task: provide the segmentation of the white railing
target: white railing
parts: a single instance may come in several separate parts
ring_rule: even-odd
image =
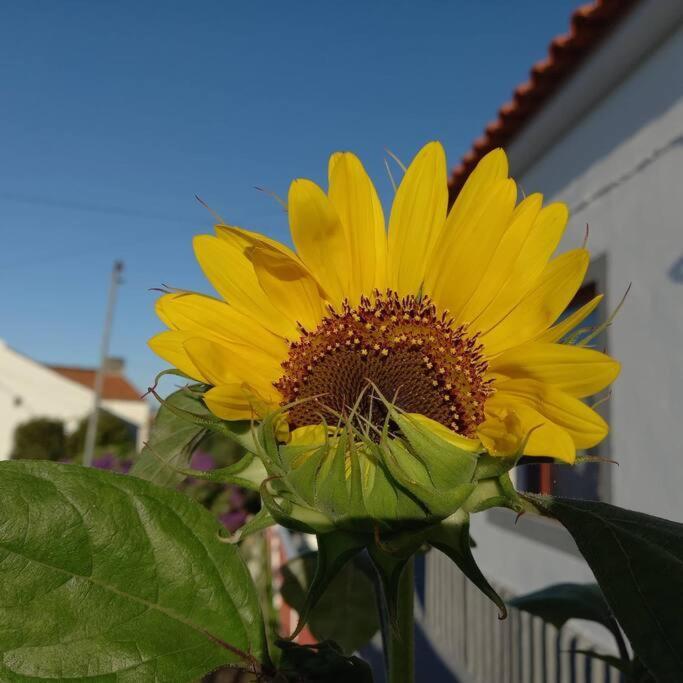
[[[622,680],[619,672],[603,662],[571,651],[582,649],[599,650],[596,645],[567,626],[560,630],[526,613],[511,609],[507,619],[499,622],[497,608],[441,553],[432,550],[424,558],[423,586],[418,572],[418,597],[416,601],[417,621],[442,668],[448,669],[460,683],[618,683]],[[429,653],[418,651],[418,665],[428,665]],[[505,598],[511,596],[500,593]]]

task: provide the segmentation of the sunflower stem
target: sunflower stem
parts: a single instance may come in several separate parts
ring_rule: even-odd
[[[387,624],[388,633],[385,634],[384,642],[387,647],[387,653],[388,683],[414,683],[415,664],[414,659],[414,557],[411,557],[401,575],[397,608],[397,622],[392,628],[391,624]]]

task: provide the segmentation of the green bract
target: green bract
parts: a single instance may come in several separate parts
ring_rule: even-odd
[[[517,458],[494,458],[483,451],[471,452],[441,437],[384,400],[387,416],[383,431],[358,428],[363,424],[356,415],[332,428],[318,430],[319,438],[304,443],[283,443],[278,434],[281,414],[276,411],[248,430],[239,422],[234,436],[251,451],[238,463],[222,470],[205,473],[182,469],[184,474],[259,488],[264,507],[232,540],[236,541],[273,523],[317,536],[319,549],[317,571],[311,583],[300,624],[348,559],[366,548],[383,581],[390,613],[394,609],[400,575],[407,560],[426,543],[447,554],[498,606],[503,615],[506,607],[476,566],[470,550],[469,514],[498,504],[522,511],[522,504],[507,475]],[[165,404],[166,408],[186,419],[194,419],[204,428],[230,434],[234,423],[208,417],[204,411],[193,411],[173,396]],[[200,387],[186,389],[199,404]]]

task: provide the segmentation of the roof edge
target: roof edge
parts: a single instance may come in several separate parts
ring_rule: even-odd
[[[513,97],[499,109],[497,118],[486,126],[483,134],[475,140],[470,149],[453,170],[449,182],[449,192],[451,200],[456,197],[471,172],[482,157],[495,147],[507,147],[537,115],[593,52],[604,41],[635,6],[644,0],[595,0],[574,10],[570,22],[570,31],[551,40],[546,58],[536,63],[530,71],[530,78],[515,89]]]

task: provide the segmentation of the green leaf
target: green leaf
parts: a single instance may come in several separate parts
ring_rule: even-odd
[[[359,565],[358,561],[350,560],[329,583],[319,601],[310,611],[308,617],[308,627],[317,640],[332,640],[339,644],[343,651],[350,654],[367,644],[379,628],[374,585],[372,579]],[[280,589],[284,600],[298,612],[305,606],[306,595],[316,569],[317,553],[312,552],[290,560],[282,569],[284,581]]]
[[[618,628],[601,590],[597,584],[560,583],[552,585],[540,590],[520,596],[508,601],[509,605],[537,616],[553,625],[558,629],[562,628],[569,619],[580,619],[593,621],[602,625],[613,633],[618,633]]]
[[[466,577],[476,585],[500,609],[499,619],[507,617],[507,610],[504,602],[488,582],[476,563],[471,550],[472,544],[469,531],[469,516],[464,510],[460,510],[429,531],[426,538],[427,542],[449,557],[456,564]]]
[[[209,512],[185,496],[136,478],[72,465],[33,461],[0,463],[0,647],[0,681],[73,680],[126,683],[146,680],[191,681],[224,664],[255,668],[266,659],[264,628],[254,585],[236,547],[219,541],[220,526]]]
[[[193,452],[207,431],[206,425],[199,424],[179,416],[172,408],[204,416],[208,418],[211,414],[201,400],[201,395],[185,387],[171,394],[160,408],[153,424],[149,440],[141,452],[140,457],[131,470],[132,475],[162,486],[173,487],[186,477],[180,470],[187,467]]]
[[[558,520],[568,529],[591,568],[617,620],[628,637],[635,652],[658,681],[675,683],[683,679],[683,623],[680,612],[683,589],[683,525],[659,518],[601,503],[526,495],[526,499],[542,512]]]

